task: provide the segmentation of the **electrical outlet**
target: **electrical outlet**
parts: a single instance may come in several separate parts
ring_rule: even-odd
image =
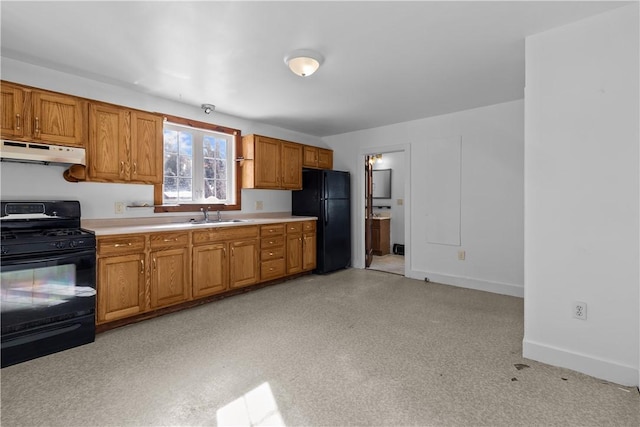
[[[458,253],[458,260],[465,260],[466,254],[467,253],[463,250],[459,250]]]
[[[123,202],[116,202],[114,208],[115,214],[124,214],[125,208],[125,203]]]
[[[398,206],[402,206],[404,203],[404,199],[400,198],[401,199],[397,199],[397,204]]]
[[[584,320],[588,319],[587,318],[587,303],[577,301],[572,304],[573,317],[577,319]]]
[[[256,201],[255,204],[255,210],[262,210],[263,208],[263,201]]]

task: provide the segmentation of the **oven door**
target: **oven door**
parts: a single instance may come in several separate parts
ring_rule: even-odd
[[[33,254],[18,256],[3,256],[0,263],[1,309],[2,335],[36,328],[47,324],[87,315],[95,316],[96,272],[95,250],[91,249],[52,254]]]

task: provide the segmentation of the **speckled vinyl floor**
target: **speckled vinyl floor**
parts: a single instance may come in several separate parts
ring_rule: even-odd
[[[374,271],[351,269],[324,276],[309,276],[173,314],[99,334],[95,343],[2,369],[1,426],[250,425],[323,426],[362,425],[477,425],[640,426],[640,399],[636,390],[521,358],[523,303],[521,299],[419,281]]]

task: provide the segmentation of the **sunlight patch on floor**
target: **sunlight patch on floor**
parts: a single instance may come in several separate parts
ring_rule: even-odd
[[[241,396],[218,410],[217,415],[217,426],[285,426],[274,397],[272,391],[268,382],[265,382]]]

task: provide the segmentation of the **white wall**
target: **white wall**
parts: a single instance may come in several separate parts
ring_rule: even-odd
[[[639,288],[640,278],[639,195],[640,191],[639,156],[639,45],[638,5],[635,4],[530,37],[526,41],[525,223],[525,331],[523,351],[525,357],[569,368],[622,384],[635,385],[639,384]],[[572,319],[572,304],[575,300],[587,303],[587,320]]]
[[[405,178],[404,155],[400,152],[383,153],[382,158],[378,160],[374,166],[374,169],[391,169],[391,199],[373,199],[373,205],[374,207],[373,212],[382,216],[390,216],[390,240],[391,248],[393,248],[393,244],[405,244],[404,233],[405,226],[404,197]],[[376,209],[375,206],[390,206],[390,209]]]
[[[405,176],[409,190],[405,194],[406,217],[409,221],[406,226],[405,261],[408,276],[419,279],[428,277],[433,281],[518,296],[523,296],[523,236],[524,189],[523,178],[524,123],[523,100],[506,103],[450,114],[324,138],[325,142],[335,151],[335,167],[352,172],[352,211],[353,265],[360,268],[364,266],[363,226],[364,178],[363,154],[405,149],[405,169],[411,173]],[[455,137],[462,142],[460,246],[431,244],[426,241],[424,218],[430,207],[425,205],[424,185],[427,174],[424,165],[426,140]],[[458,261],[458,250],[466,250],[466,261]]]
[[[256,133],[322,147],[327,146],[320,138],[215,112],[210,115],[205,115],[198,105],[190,105],[172,101],[137,92],[102,82],[91,80],[6,58],[2,58],[1,75],[4,80],[144,110],[168,114],[240,129],[243,135]],[[58,198],[80,200],[84,219],[148,216],[159,216],[167,214],[153,214],[151,209],[127,209],[123,215],[114,214],[114,202],[153,202],[153,186],[147,185],[95,183],[68,183],[62,178],[63,166],[51,166],[2,163],[0,170],[1,187],[0,194],[3,199],[34,199],[39,198],[56,199]],[[291,191],[257,190],[242,190],[242,213],[255,213],[255,201],[263,201],[264,209],[260,212],[286,212],[291,210]]]

